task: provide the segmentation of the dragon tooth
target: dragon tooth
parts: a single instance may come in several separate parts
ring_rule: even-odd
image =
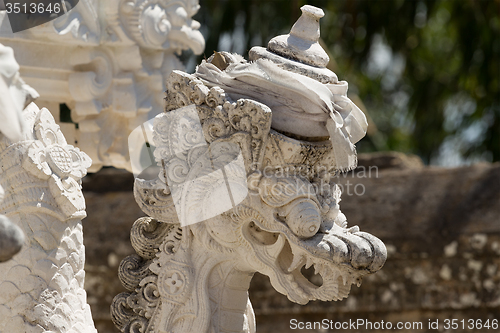
[[[360,287],[362,283],[362,279],[363,278],[359,277],[356,282],[357,283],[357,287]]]
[[[316,275],[320,272],[319,265],[321,264],[314,264],[314,274]]]
[[[280,234],[276,242],[272,245],[270,245],[265,248],[265,250],[268,256],[272,258],[277,258],[278,256],[281,252],[285,243],[285,238]]]
[[[305,269],[309,269],[313,263],[312,259],[308,258],[307,258],[306,262]]]
[[[289,268],[288,267],[288,272],[291,272],[295,270],[301,265],[303,264],[304,260],[304,259],[303,255],[294,255],[293,261],[292,262]]]
[[[347,277],[345,273],[343,271],[341,274],[343,285],[346,285],[347,281]]]

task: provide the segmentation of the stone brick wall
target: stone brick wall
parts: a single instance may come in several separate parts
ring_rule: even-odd
[[[478,321],[474,322],[474,329],[468,329],[471,319],[491,323],[494,318],[500,321],[500,164],[483,164],[451,169],[422,166],[418,158],[395,153],[360,155],[358,169],[339,178],[339,183],[345,187],[341,207],[351,226],[358,225],[363,230],[375,235],[384,241],[388,249],[388,260],[380,272],[366,278],[360,288],[353,287],[349,298],[341,302],[312,302],[305,306],[294,304],[272,289],[267,277],[257,274],[252,282],[250,296],[256,313],[258,332],[297,332],[289,326],[292,319],[305,323],[327,319],[333,323],[363,320],[372,322],[372,328],[366,324],[356,328],[337,330],[344,332],[368,332],[385,330],[375,330],[377,323],[422,322],[422,328],[404,329],[405,332],[498,332],[493,329],[477,328]],[[113,169],[106,169],[86,177],[83,184],[87,205],[88,216],[84,221],[84,238],[87,256],[86,271],[86,288],[97,329],[101,333],[117,332],[109,318],[109,305],[113,297],[123,290],[117,278],[117,270],[120,260],[133,252],[129,240],[129,230],[136,218],[144,215],[135,203],[132,193],[133,177],[128,173]],[[457,319],[458,329],[445,331],[445,319]],[[327,332],[331,330],[311,329],[300,332]]]

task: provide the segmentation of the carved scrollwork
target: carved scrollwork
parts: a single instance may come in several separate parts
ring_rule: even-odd
[[[137,220],[134,224],[131,234],[131,241],[137,253],[124,259],[121,263],[119,269],[119,277],[122,285],[132,293],[121,293],[115,297],[111,306],[112,319],[116,326],[123,332],[154,332],[154,322],[153,318],[158,309],[161,298],[166,299],[171,297],[179,302],[185,299],[191,290],[193,281],[191,268],[188,261],[179,260],[170,261],[179,250],[181,246],[182,232],[178,225],[162,223],[146,216]]]
[[[150,262],[144,259],[138,255],[130,255],[121,261],[118,271],[118,274],[120,281],[125,288],[130,291],[134,291],[139,285],[142,279],[149,274],[149,266]]]
[[[169,188],[166,186],[165,182],[160,180],[152,181],[145,181],[140,179],[136,179],[134,187],[134,196],[138,204],[143,211],[151,217],[159,221],[170,223],[177,223],[178,221],[176,212]]]
[[[132,246],[139,256],[145,259],[153,259],[158,251],[158,246],[170,232],[174,225],[163,223],[149,217],[144,217],[137,220],[133,225],[131,231],[131,242]]]
[[[238,141],[246,162],[247,172],[253,167],[262,163],[265,144],[270,131],[271,121],[271,110],[266,106],[250,99],[243,99],[233,102],[221,88],[217,87],[208,88],[198,79],[192,75],[175,70],[170,76],[167,83],[166,112],[171,111],[187,105],[193,104],[197,106],[196,110],[203,129],[204,139],[209,143],[224,139],[229,140],[232,136],[233,141]],[[243,133],[249,137],[250,141],[246,142],[233,137],[237,133]],[[165,140],[156,146],[168,147]],[[169,133],[158,128],[154,133]]]
[[[191,48],[197,54],[203,51],[204,41],[202,36],[197,29],[199,28],[199,23],[191,19],[191,16],[195,14],[199,7],[188,2],[178,1],[174,2],[163,0],[133,0],[131,1],[123,1],[120,8],[121,17],[125,29],[135,41],[144,47],[158,49],[167,48],[182,49]]]
[[[71,61],[74,66],[79,66],[83,70],[69,74],[68,82],[69,90],[71,95],[76,102],[72,120],[76,122],[80,122],[89,116],[99,114],[103,108],[102,103],[99,99],[106,94],[112,85],[113,81],[113,59],[109,52],[101,50],[76,49],[71,56]]]
[[[159,302],[160,293],[158,289],[158,282],[156,276],[148,276],[141,281],[137,289],[135,294],[130,295],[127,299],[127,303],[129,307],[133,309],[136,314],[145,318],[149,320],[154,314]]]
[[[125,327],[129,324],[130,320],[134,315],[133,310],[128,306],[127,301],[128,297],[132,294],[124,292],[115,296],[112,302],[111,307],[111,318],[114,324],[120,331],[124,332]]]

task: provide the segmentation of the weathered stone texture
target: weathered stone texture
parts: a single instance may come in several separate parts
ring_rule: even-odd
[[[493,332],[497,330],[467,330],[468,319],[500,320],[500,164],[482,164],[452,169],[424,167],[417,158],[391,153],[359,156],[359,166],[355,173],[339,176],[339,182],[345,187],[341,207],[351,226],[358,225],[364,230],[382,239],[388,248],[388,260],[381,271],[366,278],[361,288],[353,288],[348,299],[341,302],[312,302],[305,306],[292,303],[272,289],[267,278],[257,274],[252,282],[250,296],[256,313],[258,332],[296,332],[290,328],[290,320],[294,318],[300,321],[320,321],[324,319],[343,321],[362,319],[378,322],[421,321],[424,329],[405,330],[405,332],[444,331],[444,319],[465,319],[466,327],[452,332],[482,331]],[[100,333],[117,332],[109,319],[109,305],[113,296],[122,290],[117,277],[117,268],[120,260],[133,252],[129,239],[130,227],[136,218],[143,215],[134,200],[131,190],[133,180],[131,176],[115,170],[109,169],[88,177],[84,181],[88,217],[84,220],[85,244],[87,252],[86,287],[96,326]],[[440,322],[440,330],[428,330],[429,321]],[[369,332],[374,331],[360,327],[355,330],[340,330],[348,332]]]

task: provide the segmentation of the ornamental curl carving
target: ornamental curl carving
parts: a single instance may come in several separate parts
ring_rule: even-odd
[[[131,242],[132,246],[138,255],[148,260],[154,258],[158,249],[158,243],[163,241],[163,240],[169,233],[173,227],[172,225],[160,222],[149,217],[144,217],[137,220],[133,225],[131,231]]]
[[[148,267],[150,263],[149,261],[138,255],[131,255],[122,260],[119,266],[118,274],[120,281],[125,288],[130,291],[134,291],[139,285],[143,278],[147,276],[149,272],[149,268]]]

